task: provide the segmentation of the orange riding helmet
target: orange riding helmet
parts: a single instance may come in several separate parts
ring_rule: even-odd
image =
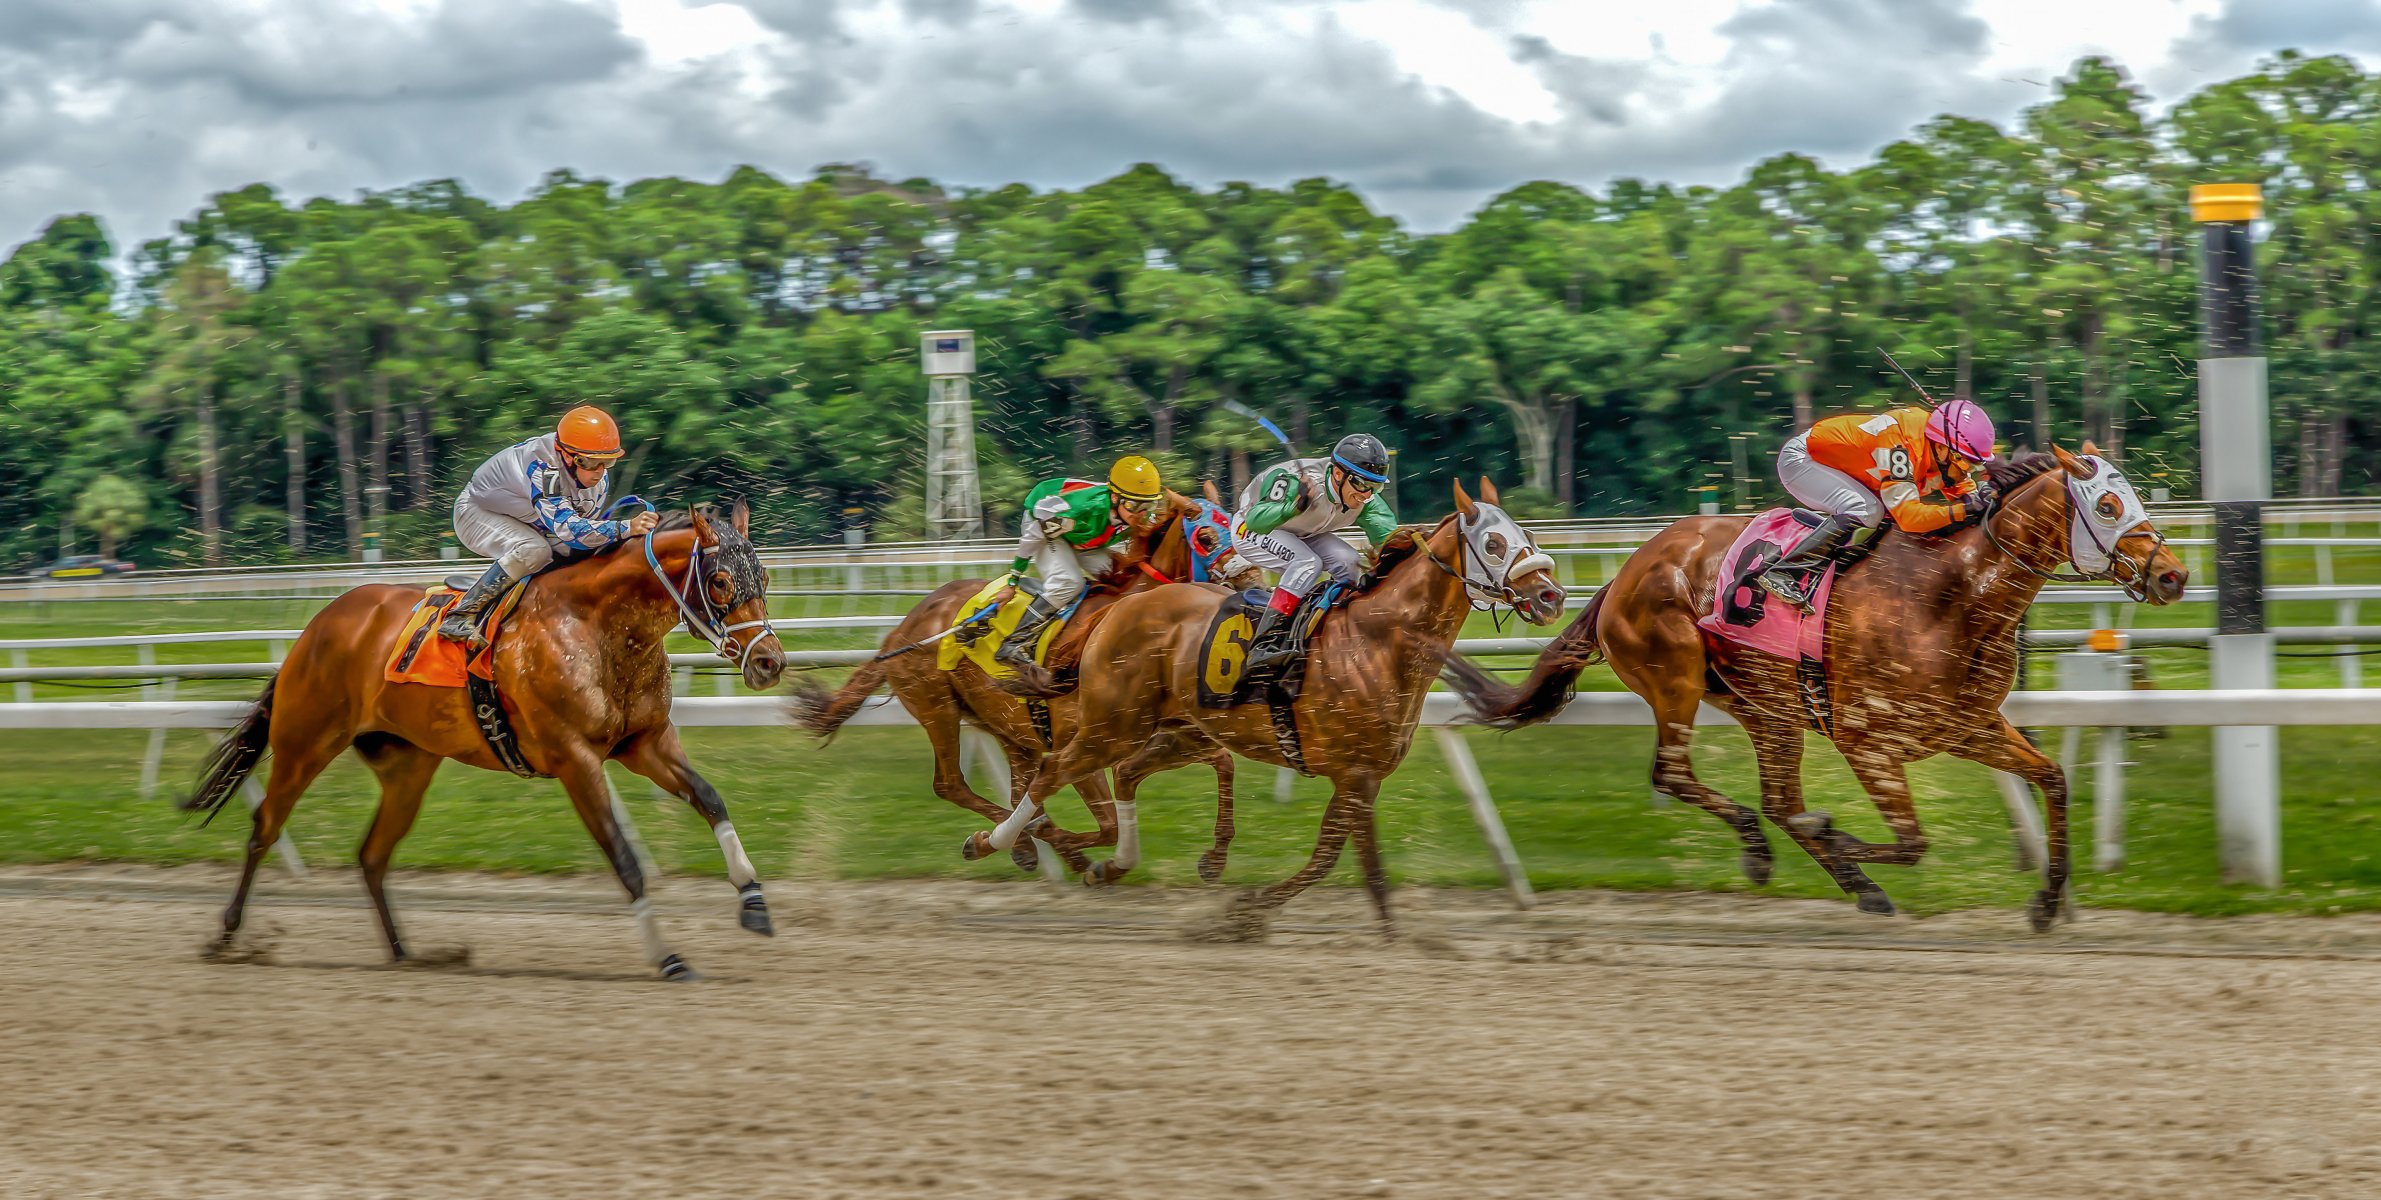
[[[619,431],[613,419],[600,409],[589,405],[582,405],[569,410],[559,421],[556,432],[557,443],[562,449],[580,458],[603,460],[618,459],[624,455]]]

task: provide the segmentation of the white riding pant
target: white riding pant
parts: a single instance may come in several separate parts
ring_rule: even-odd
[[[1109,570],[1114,564],[1114,553],[1108,549],[1078,549],[1061,541],[1045,542],[1032,556],[1032,563],[1043,584],[1042,598],[1050,608],[1063,611],[1081,595],[1089,578]]]
[[[1886,515],[1881,499],[1850,475],[1814,460],[1809,456],[1806,433],[1791,438],[1779,452],[1777,461],[1779,477],[1786,490],[1801,504],[1820,513],[1846,516],[1869,528],[1877,527]]]
[[[1363,560],[1357,550],[1335,535],[1327,532],[1308,538],[1279,529],[1262,535],[1240,532],[1236,521],[1234,545],[1243,556],[1261,568],[1279,573],[1277,586],[1303,599],[1312,592],[1325,571],[1346,586],[1357,583]]]
[[[553,560],[559,546],[531,524],[509,516],[487,512],[458,500],[454,510],[454,529],[461,544],[476,554],[497,560],[512,579],[523,578],[543,568]]]

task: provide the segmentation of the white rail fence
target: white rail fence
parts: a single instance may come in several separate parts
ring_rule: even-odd
[[[2381,725],[2381,693],[2343,688],[2256,691],[2043,691],[2015,693],[2002,711],[2020,727],[2072,728]],[[0,730],[147,730],[159,738],[168,730],[225,728],[239,721],[249,702],[151,700],[0,704]],[[1530,886],[1476,760],[1458,730],[1466,710],[1454,695],[1437,693],[1426,698],[1420,723],[1431,730],[1516,905],[1527,908],[1533,903]],[[673,703],[673,720],[685,727],[782,728],[788,724],[787,698],[775,696],[681,696]],[[1580,694],[1549,723],[1564,726],[1651,727],[1651,710],[1629,692]],[[2123,799],[2120,764],[2104,757],[2100,765],[2102,790],[2096,808],[2096,836],[2103,865],[2112,850],[2122,858]],[[2042,862],[2042,827],[2028,787],[2005,774],[1998,780],[2018,841],[2030,862]],[[914,725],[906,711],[885,696],[869,701],[847,724],[860,727]],[[1731,725],[1734,719],[1706,705],[1697,716],[1697,725]],[[285,836],[278,849],[291,871],[304,869]],[[262,797],[253,779],[242,793],[252,808]],[[990,779],[995,794],[1007,795],[1007,779]],[[998,754],[977,753],[988,764],[997,764]]]

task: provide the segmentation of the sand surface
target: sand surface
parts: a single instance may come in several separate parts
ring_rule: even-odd
[[[1494,894],[1399,892],[1410,936],[1384,947],[1357,891],[1321,890],[1293,904],[1263,945],[1198,941],[1219,894],[1130,888],[1097,894],[1033,884],[770,884],[778,937],[741,932],[724,880],[670,879],[658,898],[670,939],[707,978],[689,986],[652,980],[609,880],[399,876],[394,895],[415,949],[468,948],[469,965],[391,970],[351,874],[267,875],[250,919],[256,962],[200,960],[231,874],[215,867],[0,869],[0,1192],[12,1197],[779,1197],[879,1196],[1202,1197],[2374,1196],[2381,1182],[2381,918],[2196,920],[2094,911],[2041,939],[2012,911],[1878,920],[1839,904],[1721,896],[1556,895],[1522,915]]]

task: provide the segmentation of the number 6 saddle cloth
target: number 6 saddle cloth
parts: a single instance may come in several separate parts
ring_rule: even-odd
[[[1335,580],[1318,589],[1290,619],[1298,652],[1269,678],[1250,676],[1245,668],[1256,621],[1261,619],[1271,596],[1268,591],[1254,589],[1224,596],[1199,646],[1199,678],[1196,701],[1202,708],[1224,708],[1261,701],[1268,704],[1277,741],[1288,764],[1301,774],[1310,774],[1305,764],[1293,706],[1302,688],[1312,638],[1325,615],[1348,589]]]

